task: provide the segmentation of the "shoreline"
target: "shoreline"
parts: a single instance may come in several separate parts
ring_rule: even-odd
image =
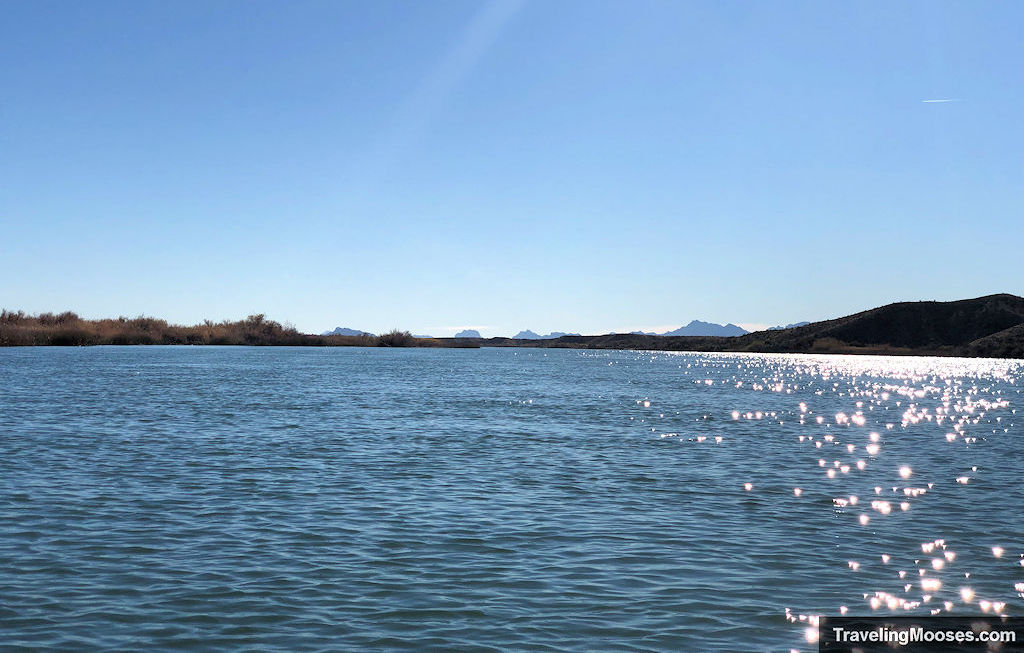
[[[552,339],[480,338],[417,338],[408,331],[395,330],[379,335],[318,335],[301,333],[293,326],[266,319],[264,314],[253,314],[243,320],[214,323],[208,320],[193,326],[173,325],[162,319],[147,317],[86,320],[71,312],[28,315],[23,312],[0,311],[0,346],[165,345],[309,346],[314,347],[354,346],[375,347],[455,348],[499,347],[714,352],[783,353],[1024,359],[1024,298],[1005,293],[949,302],[925,301],[896,303],[837,318],[784,329],[760,331],[738,336],[677,336],[637,334],[567,335]]]

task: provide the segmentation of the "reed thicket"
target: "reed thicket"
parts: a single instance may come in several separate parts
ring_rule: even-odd
[[[71,312],[28,315],[21,311],[1,310],[0,315],[0,346],[14,346],[155,345],[245,345],[268,346],[353,346],[432,347],[466,346],[450,340],[415,338],[407,331],[395,331],[379,336],[365,334],[354,336],[302,334],[294,328],[266,318],[264,314],[256,314],[239,321],[212,322],[208,320],[196,325],[188,326],[170,324],[166,320],[143,316],[134,318],[120,317],[113,319],[86,320]]]

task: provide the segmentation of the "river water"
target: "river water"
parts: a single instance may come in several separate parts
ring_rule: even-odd
[[[1024,614],[1024,429],[1021,418],[1024,361],[923,358],[512,349],[97,347],[0,349],[0,641],[24,647],[328,650],[814,650],[812,620],[819,614]]]

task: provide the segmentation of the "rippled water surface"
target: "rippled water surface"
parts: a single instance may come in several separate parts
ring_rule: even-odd
[[[1024,613],[1024,502],[1021,410],[1024,362],[987,360],[491,349],[471,350],[101,347],[0,349],[0,640],[9,645],[79,648],[586,650],[809,650],[807,626],[817,614],[927,614],[931,611]]]

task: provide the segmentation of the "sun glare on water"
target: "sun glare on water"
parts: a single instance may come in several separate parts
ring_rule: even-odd
[[[812,399],[794,400],[787,411],[767,409],[752,395],[741,405],[725,410],[724,419],[773,437],[765,428],[798,427],[802,432],[792,436],[791,454],[784,464],[791,478],[788,487],[778,487],[776,480],[747,477],[740,482],[745,493],[757,490],[758,500],[777,504],[783,513],[797,505],[812,506],[813,502],[794,503],[795,499],[823,492],[832,493],[831,516],[840,526],[852,518],[858,531],[842,530],[866,551],[877,551],[865,561],[845,560],[843,568],[879,588],[863,593],[860,613],[941,614],[969,605],[983,613],[1004,614],[1016,598],[1024,598],[1024,583],[1007,582],[1003,596],[977,596],[974,588],[960,584],[971,577],[971,567],[984,559],[976,544],[968,556],[959,556],[952,543],[962,540],[962,518],[952,514],[947,526],[911,549],[901,548],[892,534],[913,531],[920,520],[934,518],[937,502],[930,499],[936,493],[947,498],[958,492],[970,492],[974,480],[985,475],[975,448],[992,442],[1016,424],[1009,398],[993,388],[996,383],[1014,385],[1022,367],[1012,361],[924,358],[765,355],[757,358],[769,372],[753,379],[744,374],[743,355],[706,355],[710,365],[718,363],[727,375],[722,385],[740,393],[810,394]],[[916,457],[913,451],[938,451],[938,447],[961,447],[954,455],[965,464],[957,474],[942,475],[927,455]],[[988,560],[997,562],[1010,553],[1005,544],[988,544]],[[1013,548],[1013,567],[1024,567],[1023,539]],[[789,621],[808,623],[813,614],[798,614],[786,608]],[[855,603],[846,602],[831,608],[840,614],[859,610]],[[814,643],[818,634],[815,628],[805,628],[805,642]],[[828,411],[830,406],[849,401],[847,409]],[[873,495],[871,501],[859,505],[858,495]],[[889,566],[893,561],[905,568],[896,570]],[[909,581],[908,568],[917,582]]]

